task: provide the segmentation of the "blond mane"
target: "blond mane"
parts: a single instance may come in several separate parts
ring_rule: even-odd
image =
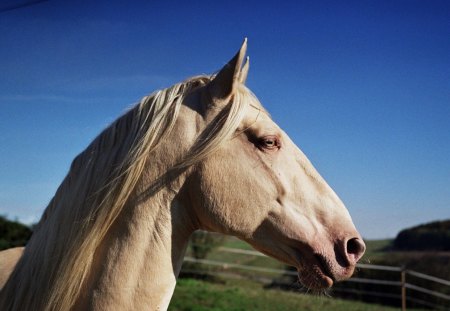
[[[79,155],[74,159],[69,172],[46,209],[22,258],[19,262],[10,279],[0,293],[0,310],[70,310],[80,293],[91,268],[96,250],[123,209],[140,178],[149,157],[174,127],[182,104],[187,94],[211,81],[211,77],[202,76],[192,78],[143,98],[138,104],[107,128]],[[245,86],[240,85],[234,97],[226,107],[198,138],[190,150],[175,167],[182,168],[189,167],[215,151],[224,140],[231,137],[243,118],[245,97],[254,97]],[[16,282],[21,283],[16,287],[11,286]],[[42,288],[49,294],[43,295]]]

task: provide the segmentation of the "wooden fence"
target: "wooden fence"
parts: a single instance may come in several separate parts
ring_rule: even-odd
[[[428,308],[439,310],[450,310],[450,281],[439,278],[414,271],[404,269],[401,267],[364,264],[358,264],[357,269],[362,270],[388,271],[397,274],[396,280],[388,279],[368,278],[354,277],[342,283],[374,284],[378,286],[393,287],[398,288],[398,294],[393,294],[392,290],[384,292],[379,290],[378,291],[349,288],[341,286],[334,290],[338,292],[344,292],[355,295],[362,296],[366,295],[380,297],[385,297],[399,300],[403,311],[407,309],[408,302]],[[248,265],[218,260],[204,259],[198,259],[188,256],[183,260],[187,263],[194,263],[198,265],[218,268],[219,271],[208,271],[209,274],[214,274],[221,273],[230,276],[230,272],[236,270],[262,274],[266,275],[270,274],[278,276],[282,275],[296,277],[298,272],[288,270],[269,268],[261,266]],[[242,256],[269,257],[256,251],[239,249],[224,247],[219,247],[216,251],[229,253]],[[420,279],[433,282],[439,285],[439,291],[414,284],[412,279]],[[415,293],[421,293],[421,295],[437,298],[438,302],[432,299],[417,298]],[[196,271],[190,270],[191,273],[205,273],[205,271]]]

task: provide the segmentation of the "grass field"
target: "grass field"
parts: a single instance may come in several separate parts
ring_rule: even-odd
[[[398,309],[372,304],[337,299],[324,296],[314,296],[291,292],[264,289],[261,284],[247,280],[227,280],[220,283],[214,283],[191,279],[181,279],[178,283],[170,305],[168,310],[175,311],[241,311],[249,311],[253,310],[264,311],[311,310],[358,311],[356,310],[369,311],[398,310]]]
[[[210,283],[196,283],[192,280],[183,280],[178,287],[172,310],[290,310],[296,308],[303,310],[394,310],[374,304],[367,304],[354,302],[347,300],[320,298],[312,296],[272,290],[263,290],[263,284],[276,288],[280,287],[294,289],[296,277],[286,272],[286,266],[271,258],[249,253],[238,253],[229,251],[225,248],[232,248],[244,250],[252,250],[251,246],[244,242],[232,237],[226,237],[214,248],[204,258],[220,264],[211,265],[188,262],[183,266],[184,276],[208,276],[246,279],[246,282],[252,282],[250,288],[241,289],[240,285],[227,279],[224,284]],[[386,265],[399,267],[405,265],[409,269],[443,278],[450,279],[448,269],[450,256],[421,252],[399,252],[392,249],[392,239],[366,241],[367,248],[366,253],[360,262],[368,264]],[[338,283],[333,290],[335,297],[349,297],[345,290],[376,292],[392,296],[382,297],[367,296],[353,293],[353,299],[362,299],[376,303],[400,305],[400,288],[390,286],[353,283]],[[354,277],[392,281],[400,280],[399,272],[358,269]],[[448,295],[447,288],[419,280],[408,275],[407,281],[419,286]],[[419,299],[438,305],[447,305],[446,302],[436,300],[431,296],[427,296],[410,290],[406,292],[410,298]],[[408,307],[421,308],[423,304],[408,301]],[[266,268],[264,272],[246,268],[245,266]],[[280,305],[279,309],[265,307],[270,304]],[[190,248],[186,255],[193,257],[193,253]],[[234,306],[234,300],[243,301]],[[234,299],[231,294],[226,298],[230,291],[235,294]],[[180,299],[186,304],[179,304]],[[279,302],[277,297],[283,297]],[[203,297],[200,301],[196,297]],[[215,306],[219,309],[210,309]]]

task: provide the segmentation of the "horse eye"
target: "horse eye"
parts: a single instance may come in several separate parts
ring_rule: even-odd
[[[280,145],[278,138],[273,136],[267,136],[269,137],[264,137],[260,139],[260,144],[259,144],[261,148],[269,150],[278,149],[279,149]]]
[[[264,142],[267,147],[270,147],[275,146],[276,142],[275,144],[275,140],[271,139],[266,139]]]

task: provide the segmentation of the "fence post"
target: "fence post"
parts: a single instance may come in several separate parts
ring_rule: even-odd
[[[401,274],[401,291],[402,307],[402,311],[406,311],[406,276],[405,267],[402,267]]]

